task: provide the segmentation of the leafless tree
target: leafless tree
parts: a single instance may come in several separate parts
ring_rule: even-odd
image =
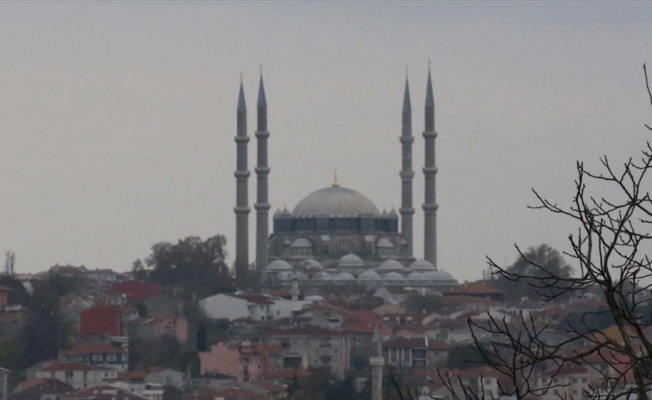
[[[488,259],[491,269],[498,278],[511,281],[525,280],[536,293],[548,302],[570,294],[576,297],[588,291],[599,294],[604,302],[604,313],[615,322],[610,335],[588,322],[599,312],[584,312],[577,320],[563,328],[563,339],[551,340],[547,336],[553,329],[550,325],[538,322],[528,314],[509,320],[489,317],[482,322],[468,320],[476,349],[488,365],[500,376],[499,387],[502,394],[516,399],[537,398],[554,394],[559,398],[629,399],[643,400],[652,397],[652,279],[651,245],[652,201],[649,190],[652,183],[648,177],[652,167],[652,145],[648,141],[639,157],[629,159],[621,165],[615,165],[605,156],[600,158],[601,166],[598,172],[587,170],[581,161],[576,164],[575,192],[570,205],[559,205],[533,189],[537,202],[531,208],[544,211],[574,221],[578,229],[568,236],[568,250],[564,253],[579,270],[570,276],[562,276],[551,272],[516,248],[535,273],[515,272]],[[439,375],[455,399],[471,399],[490,398],[484,392],[470,387],[455,377]],[[587,368],[593,378],[585,385],[581,393],[574,394],[563,388],[571,385],[560,378],[568,368]],[[644,64],[645,83],[651,106],[652,100],[647,71]],[[456,385],[465,389],[457,394],[452,389]]]

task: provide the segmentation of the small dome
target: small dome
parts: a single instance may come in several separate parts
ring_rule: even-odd
[[[267,271],[290,271],[292,270],[292,266],[287,262],[284,260],[278,259],[269,263],[267,267],[264,269]]]
[[[376,247],[381,248],[393,248],[395,247],[389,240],[385,238],[380,238],[382,239],[379,239],[376,245]]]
[[[293,248],[312,248],[312,244],[309,239],[302,237],[293,241],[290,247]]]
[[[331,186],[311,193],[299,202],[292,211],[292,215],[297,216],[328,215],[350,216],[365,214],[379,215],[378,209],[374,203],[365,196],[357,191],[337,186]]]
[[[377,269],[377,271],[395,271],[404,270],[405,268],[401,263],[393,259],[388,259],[380,264]]]
[[[343,273],[339,273],[334,279],[335,280],[347,280],[345,281],[351,280],[355,280],[355,278],[350,273],[346,272],[341,272]]]
[[[440,271],[432,271],[424,273],[424,277],[427,279],[431,280],[446,281],[455,281],[455,278],[449,273],[448,272],[439,270]]]
[[[313,270],[322,270],[323,266],[317,261],[313,259],[306,259],[300,263],[300,267],[308,271]]]
[[[315,280],[332,280],[333,278],[331,275],[324,271],[319,271],[321,272],[316,273],[313,278]]]
[[[384,276],[383,279],[385,281],[403,281],[404,279],[404,277],[398,273],[396,272],[390,272]]]
[[[419,272],[412,272],[405,278],[408,280],[424,280],[425,278],[423,274]]]
[[[277,279],[280,280],[285,281],[292,280],[293,276],[293,273],[290,271],[282,271],[277,274]]]
[[[436,269],[430,262],[422,259],[421,260],[417,260],[412,263],[409,267],[410,270],[417,271],[435,271]]]
[[[363,272],[358,276],[358,280],[364,280],[368,281],[375,280],[379,280],[381,279],[379,275],[379,274],[372,270],[367,270]]]
[[[292,272],[289,277],[291,279],[303,280],[307,280],[308,278],[308,277],[305,273],[298,271],[294,271],[296,272]]]
[[[364,266],[364,263],[361,258],[354,254],[350,253],[342,257],[337,263],[337,267],[357,267]]]

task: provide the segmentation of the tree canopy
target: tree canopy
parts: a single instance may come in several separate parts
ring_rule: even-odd
[[[226,253],[224,249],[227,241],[223,235],[216,235],[203,240],[197,236],[190,236],[180,240],[175,244],[164,242],[157,243],[152,246],[150,255],[144,260],[150,270],[147,276],[147,281],[167,287],[179,288],[186,298],[195,295],[200,298],[223,292],[230,292],[234,290],[234,282],[231,272],[225,262]],[[142,273],[142,264],[137,259],[133,267]]]
[[[553,290],[559,290],[558,285],[551,285],[560,278],[564,279],[570,277],[572,273],[572,268],[566,261],[561,253],[547,244],[543,244],[530,247],[524,252],[517,248],[519,252],[519,256],[512,265],[504,269],[505,273],[500,273],[496,283],[506,292],[506,301],[518,301],[524,298],[532,300],[539,300],[554,293],[549,292]]]

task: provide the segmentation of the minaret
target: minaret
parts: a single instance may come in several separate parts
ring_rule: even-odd
[[[414,172],[412,169],[412,145],[414,141],[412,134],[412,126],[411,105],[408,78],[406,77],[402,115],[402,133],[400,139],[402,146],[402,169],[399,174],[402,182],[402,202],[399,210],[401,217],[401,233],[403,238],[407,243],[407,257],[413,257],[413,215],[416,211],[413,207],[413,184]]]
[[[435,181],[437,170],[435,162],[435,139],[437,136],[435,129],[435,106],[431,78],[430,67],[429,65],[425,106],[425,128],[423,135],[425,142],[425,164],[423,171],[425,178],[425,201],[422,207],[424,212],[424,259],[428,261],[437,269],[436,228],[436,215],[438,207],[436,200],[436,181]]]
[[[236,206],[234,209],[236,216],[236,249],[235,260],[236,282],[237,286],[241,288],[245,282],[249,263],[248,252],[248,216],[250,209],[248,206],[248,180],[250,173],[248,170],[247,151],[247,147],[249,140],[247,133],[247,113],[243,86],[241,77],[237,109],[237,134],[234,139],[237,145],[237,168],[234,174],[236,178]]]
[[[261,71],[257,104],[257,130],[255,133],[257,140],[257,165],[255,169],[257,177],[257,198],[254,207],[256,211],[256,268],[260,272],[269,264],[269,213],[270,205],[268,201],[268,177],[270,170],[268,164],[267,141],[270,134],[267,130],[267,107],[261,66]]]
[[[384,359],[382,351],[382,338],[381,338],[378,326],[376,326],[372,337],[373,353],[372,357],[369,360],[372,375],[371,380],[371,400],[382,400],[382,389],[383,371]]]

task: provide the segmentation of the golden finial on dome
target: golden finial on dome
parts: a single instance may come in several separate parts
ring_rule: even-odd
[[[331,186],[334,187],[338,187],[340,186],[338,180],[337,175],[337,171],[338,170],[334,169],[334,178]]]

